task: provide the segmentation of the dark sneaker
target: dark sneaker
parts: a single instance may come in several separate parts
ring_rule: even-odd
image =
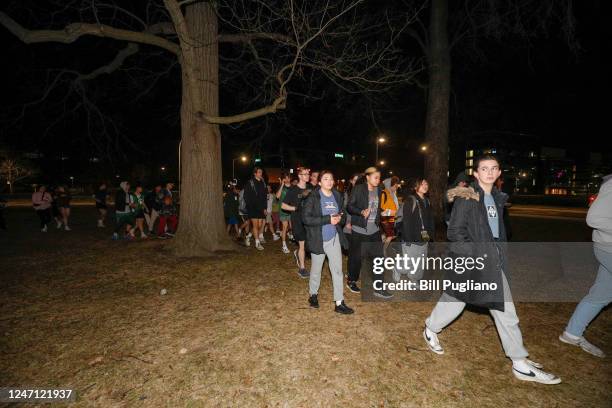
[[[373,292],[374,296],[385,299],[389,299],[393,297],[393,295],[389,292],[385,290],[376,290]]]
[[[357,285],[356,282],[349,281],[348,283],[347,281],[347,287],[351,292],[356,293],[360,293],[360,289]]]
[[[353,314],[354,312],[354,310],[346,305],[344,301],[342,301],[340,305],[336,305],[335,308],[335,312],[343,314]]]
[[[317,308],[319,308],[319,304],[317,294],[314,294],[309,297],[309,301],[310,307]]]
[[[298,275],[302,278],[304,279],[309,278],[309,272],[305,269],[300,268],[298,271]]]

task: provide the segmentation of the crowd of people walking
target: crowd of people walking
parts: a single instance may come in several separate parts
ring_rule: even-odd
[[[38,187],[37,191],[32,194],[32,205],[40,221],[40,227],[42,232],[47,232],[48,228],[47,226],[54,218],[57,229],[62,228],[67,231],[72,230],[69,226],[69,220],[71,212],[71,196],[66,186],[59,186],[52,192],[47,191],[47,187],[43,185]]]
[[[428,195],[429,185],[425,178],[416,178],[403,186],[404,194],[397,194],[402,184],[396,176],[381,181],[381,171],[371,166],[362,174],[354,175],[342,189],[338,188],[332,171],[312,171],[306,168],[299,168],[295,179],[284,173],[280,178],[276,192],[263,181],[262,170],[257,168],[241,192],[235,185],[230,185],[225,195],[225,207],[228,226],[242,222],[241,227],[235,230],[238,239],[244,239],[245,246],[250,246],[253,239],[258,250],[263,251],[264,235],[266,225],[274,240],[282,239],[281,252],[289,253],[287,241],[292,239],[298,245],[294,252],[299,277],[309,278],[308,303],[312,308],[319,308],[318,294],[323,264],[327,257],[332,282],[335,312],[351,315],[355,311],[346,304],[343,293],[345,274],[343,270],[343,251],[347,254],[346,288],[358,294],[363,261],[384,255],[386,248],[394,241],[401,243],[402,252],[410,257],[427,256],[428,246],[436,236],[434,215]],[[543,370],[543,365],[528,359],[529,354],[523,343],[519,321],[506,275],[503,242],[507,241],[510,230],[506,211],[508,196],[500,188],[501,164],[494,155],[484,155],[474,160],[473,179],[461,172],[445,194],[444,208],[448,242],[476,244],[488,254],[497,254],[479,278],[499,283],[499,297],[492,301],[490,297],[446,289],[424,324],[423,337],[429,349],[438,355],[445,354],[438,335],[460,316],[467,304],[484,307],[490,310],[505,353],[512,363],[512,374],[519,380],[550,384],[560,384],[561,378]],[[612,250],[612,178],[612,174],[605,178],[598,198],[589,211],[586,222],[594,228],[595,254],[601,266],[590,292],[578,306],[560,340],[565,343],[577,346],[598,357],[604,357],[603,351],[582,337],[586,327],[611,300],[612,266],[610,262]],[[386,299],[393,297],[380,283],[385,275],[372,273],[373,296]],[[305,261],[307,252],[311,257],[310,271],[306,270]]]
[[[160,239],[165,239],[173,237],[178,225],[178,212],[173,196],[174,183],[167,183],[163,189],[160,183],[146,194],[142,185],[137,185],[132,192],[129,182],[122,181],[114,196],[114,205],[113,240],[125,239],[132,240],[138,237],[145,239],[151,236],[155,236]],[[72,198],[66,186],[59,186],[49,192],[46,185],[40,185],[32,195],[32,205],[39,219],[41,232],[47,233],[49,224],[55,219],[57,230],[62,228],[66,231],[71,231],[69,225]],[[93,196],[98,215],[97,220],[97,227],[105,228],[110,205],[109,200],[110,193],[106,183],[100,183]]]
[[[224,195],[224,209],[228,233],[233,234],[248,247],[252,245],[262,252],[266,241],[264,233],[268,230],[273,241],[281,240],[281,251],[287,254],[291,252],[287,243],[293,241],[296,245],[293,255],[297,266],[297,274],[302,278],[310,278],[312,283],[310,298],[311,305],[318,305],[316,292],[324,258],[327,257],[334,280],[334,295],[338,311],[351,314],[353,310],[344,304],[342,296],[344,275],[342,271],[342,252],[348,255],[348,268],[346,286],[352,293],[360,293],[359,282],[363,258],[383,255],[385,246],[398,237],[405,236],[415,247],[424,248],[434,235],[433,213],[427,196],[428,184],[424,178],[415,178],[406,185],[407,193],[402,197],[397,196],[401,185],[400,178],[393,176],[381,182],[381,173],[376,167],[370,167],[362,174],[354,174],[344,185],[339,186],[334,174],[330,170],[314,171],[301,166],[297,171],[293,180],[290,174],[280,174],[277,188],[265,184],[262,168],[255,168],[252,177],[241,189],[234,183],[229,184]],[[374,296],[387,299],[393,296],[386,289],[374,290]],[[407,200],[411,201],[409,209],[402,212],[402,204]],[[310,270],[306,268],[307,255],[312,259]],[[380,281],[382,276],[372,275],[373,280]]]
[[[401,252],[410,257],[427,257],[429,245],[436,238],[436,223],[427,180],[419,176],[405,184],[394,176],[381,181],[381,171],[374,166],[340,184],[331,170],[315,171],[301,166],[295,174],[281,174],[274,186],[266,183],[262,168],[256,167],[251,178],[240,188],[234,181],[225,188],[223,204],[227,233],[246,246],[263,252],[267,233],[272,241],[280,241],[280,252],[290,254],[289,244],[294,243],[293,255],[299,278],[308,279],[308,305],[319,309],[319,293],[324,262],[327,258],[332,280],[334,312],[347,315],[355,313],[344,298],[344,288],[354,293],[361,293],[364,282],[363,271],[371,274],[373,296],[390,300],[394,295],[384,288],[385,275],[363,266],[374,258],[383,257],[392,242],[400,244]],[[444,200],[445,216],[440,221],[447,224],[447,239],[451,243],[475,244],[492,258],[488,267],[480,271],[479,279],[499,283],[498,299],[446,288],[424,323],[423,338],[432,353],[445,354],[439,338],[443,330],[460,316],[467,304],[485,307],[490,311],[505,353],[512,363],[512,373],[517,379],[557,385],[562,379],[543,370],[541,365],[528,358],[507,277],[505,254],[502,243],[508,240],[509,227],[506,208],[508,197],[499,187],[501,164],[495,156],[485,155],[474,160],[473,178],[461,172],[447,191]],[[604,357],[603,351],[582,337],[586,327],[612,299],[612,174],[604,178],[599,195],[588,212],[587,223],[594,229],[595,255],[600,265],[597,277],[588,295],[581,301],[560,338],[563,343],[577,346],[598,357]],[[158,185],[146,193],[140,184],[132,189],[128,181],[122,181],[114,196],[114,215],[113,239],[145,239],[152,235],[162,239],[173,237],[178,225],[178,215],[172,184]],[[51,191],[41,185],[32,195],[32,205],[38,217],[41,231],[45,233],[54,219],[57,228],[70,232],[71,196],[67,186],[60,186]],[[97,226],[104,229],[108,215],[109,195],[107,185],[102,183],[93,196],[98,213]],[[5,202],[0,199],[0,228],[6,228],[2,212]],[[398,282],[402,276],[393,270],[393,279]],[[347,270],[343,270],[343,258],[347,255]],[[306,258],[310,256],[310,268],[306,267]]]

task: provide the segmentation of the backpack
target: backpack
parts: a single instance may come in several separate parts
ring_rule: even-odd
[[[388,198],[387,195],[387,194],[386,190],[383,190],[381,194],[381,204],[384,203],[386,203]]]
[[[395,233],[395,236],[401,239],[402,226],[403,218],[403,210],[407,203],[403,202],[404,203],[400,203],[399,207],[396,213],[394,229]],[[412,207],[411,212],[413,212],[416,208],[417,202],[414,196],[410,195],[409,198],[412,203]]]
[[[244,189],[242,189],[239,194],[239,211],[241,214],[245,214],[247,213],[246,202],[244,198]]]

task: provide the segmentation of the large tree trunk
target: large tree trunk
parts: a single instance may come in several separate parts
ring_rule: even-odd
[[[186,19],[195,49],[194,54],[185,54],[182,69],[182,81],[181,130],[182,134],[181,153],[181,198],[179,228],[172,246],[174,253],[179,256],[205,256],[219,251],[235,249],[225,230],[222,197],[221,139],[218,125],[208,124],[196,110],[198,106],[205,115],[218,116],[219,85],[218,80],[218,66],[217,17],[211,4],[207,2],[199,2],[186,7]],[[187,65],[195,68],[196,81],[189,81]]]
[[[429,85],[426,120],[426,142],[429,148],[425,158],[425,174],[430,186],[430,196],[435,218],[438,234],[443,231],[442,223],[444,211],[443,198],[448,178],[448,147],[449,113],[450,81],[451,64],[447,30],[448,10],[448,0],[432,0],[429,32],[430,36],[428,60],[429,64]]]

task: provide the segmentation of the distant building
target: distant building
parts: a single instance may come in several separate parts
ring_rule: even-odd
[[[603,153],[589,153],[588,157],[580,156],[570,156],[565,148],[536,146],[537,138],[526,135],[513,135],[506,138],[486,137],[487,142],[481,143],[475,141],[467,146],[465,152],[465,168],[466,174],[473,174],[473,162],[476,157],[483,154],[493,154],[501,159],[505,190],[512,193],[523,194],[537,194],[573,196],[580,195],[586,195],[598,191],[601,177],[612,171],[612,157],[606,161]],[[490,142],[497,139],[495,143]]]

